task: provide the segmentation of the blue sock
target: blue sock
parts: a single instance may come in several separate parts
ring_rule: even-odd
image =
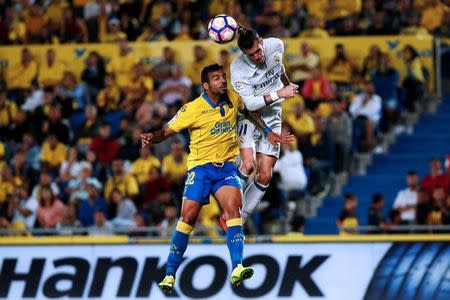
[[[193,230],[193,227],[181,221],[177,223],[176,231],[174,232],[170,246],[170,250],[166,266],[166,276],[171,275],[175,277],[176,272],[181,262],[188,245],[189,237],[190,232]]]
[[[243,256],[244,235],[242,225],[242,218],[232,219],[227,221],[228,230],[226,234],[227,241],[227,245],[229,250],[232,264],[232,269],[234,269],[238,264],[242,264]]]

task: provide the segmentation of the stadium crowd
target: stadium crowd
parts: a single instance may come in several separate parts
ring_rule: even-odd
[[[240,1],[236,0],[228,1],[213,0],[205,1],[180,0],[176,1],[160,0],[97,1],[89,0],[72,0],[21,1],[1,0],[0,5],[0,44],[52,43],[113,42],[123,37],[131,41],[148,41],[204,39],[208,36],[206,26],[210,17],[222,13],[226,13],[232,16],[241,24],[254,27],[263,36],[292,37],[326,37],[330,35],[385,35],[394,34],[417,35],[448,35],[450,31],[450,13],[447,6],[450,1],[428,0],[316,0]]]
[[[163,49],[160,61],[151,65],[145,64],[129,50],[128,41],[147,41],[204,39],[207,35],[205,27],[210,16],[220,12],[228,12],[242,24],[256,28],[263,36],[285,37],[289,36],[322,37],[330,35],[383,34],[446,34],[450,18],[446,6],[438,1],[276,1],[100,1],[76,1],[69,3],[60,0],[37,2],[0,1],[0,44],[60,43],[69,42],[115,42],[120,52],[106,64],[105,58],[94,51],[88,54],[84,70],[79,78],[62,63],[50,44],[44,62],[38,65],[29,49],[25,45],[20,52],[20,63],[3,69],[0,75],[0,227],[21,229],[42,228],[55,228],[64,233],[77,228],[88,228],[90,234],[110,234],[115,230],[133,227],[158,226],[162,235],[170,234],[178,216],[186,168],[188,142],[186,133],[177,135],[151,149],[140,149],[140,133],[159,129],[176,114],[177,110],[201,91],[199,74],[203,67],[215,61],[230,69],[230,53],[223,49],[218,57],[209,57],[207,50],[199,45],[194,47],[190,64],[182,66],[175,59],[175,50],[169,46]],[[303,194],[319,195],[326,193],[330,177],[349,172],[352,154],[377,150],[378,136],[392,130],[401,131],[401,112],[415,110],[427,87],[428,71],[422,67],[419,53],[411,46],[405,47],[402,53],[407,75],[400,79],[399,71],[391,66],[389,54],[383,53],[377,45],[372,46],[362,65],[357,65],[341,43],[336,45],[334,59],[324,62],[309,44],[303,43],[294,59],[286,67],[292,81],[300,85],[300,95],[284,103],[283,111],[284,127],[296,135],[296,144],[282,147],[274,179],[251,229],[254,233],[272,233],[268,221],[286,217],[285,207],[292,207]],[[215,201],[203,209],[200,221],[203,226],[216,226],[220,211]],[[300,229],[299,218],[294,217],[292,226]],[[218,231],[206,230],[203,234],[214,235]]]

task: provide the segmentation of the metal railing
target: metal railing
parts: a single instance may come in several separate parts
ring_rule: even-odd
[[[387,225],[385,226],[339,226],[338,228],[342,231],[359,233],[360,234],[383,233],[393,233],[391,234],[400,233],[421,233],[419,234],[428,233],[433,234],[446,233],[450,233],[450,225],[397,225],[393,226]]]

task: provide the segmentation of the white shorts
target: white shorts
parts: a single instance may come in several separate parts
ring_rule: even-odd
[[[243,119],[238,122],[238,133],[240,148],[255,148],[256,153],[260,153],[279,158],[280,146],[274,147],[268,140],[266,135],[256,127],[253,123],[246,119]],[[280,134],[281,132],[281,125],[272,127],[272,129],[275,133]]]

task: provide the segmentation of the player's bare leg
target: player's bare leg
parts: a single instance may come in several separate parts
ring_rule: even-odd
[[[230,254],[232,265],[232,272],[230,280],[233,285],[240,285],[241,282],[252,277],[254,272],[252,268],[242,266],[243,256],[244,235],[242,225],[242,220],[240,216],[240,211],[242,203],[242,192],[240,188],[230,185],[226,185],[219,188],[214,195],[224,212],[224,214],[228,228],[226,236],[227,240],[227,244]]]
[[[273,169],[277,159],[276,157],[260,153],[257,153],[256,156],[257,170],[257,174],[255,180],[251,182],[245,191],[244,196],[244,200],[243,207],[241,213],[244,223],[252,213],[263,197],[269,185],[272,178],[273,173]]]
[[[197,219],[202,206],[200,202],[187,199],[184,199],[182,205],[181,215],[171,241],[169,254],[166,267],[166,275],[162,282],[159,283],[159,287],[166,293],[171,293],[173,289],[175,281],[175,275],[187,247],[189,239],[189,235],[192,231]]]
[[[245,191],[245,186],[250,176],[254,171],[256,166],[255,152],[254,148],[241,148],[240,151],[240,156],[241,162],[238,171],[238,176],[240,177],[242,186],[243,186],[243,190]]]

